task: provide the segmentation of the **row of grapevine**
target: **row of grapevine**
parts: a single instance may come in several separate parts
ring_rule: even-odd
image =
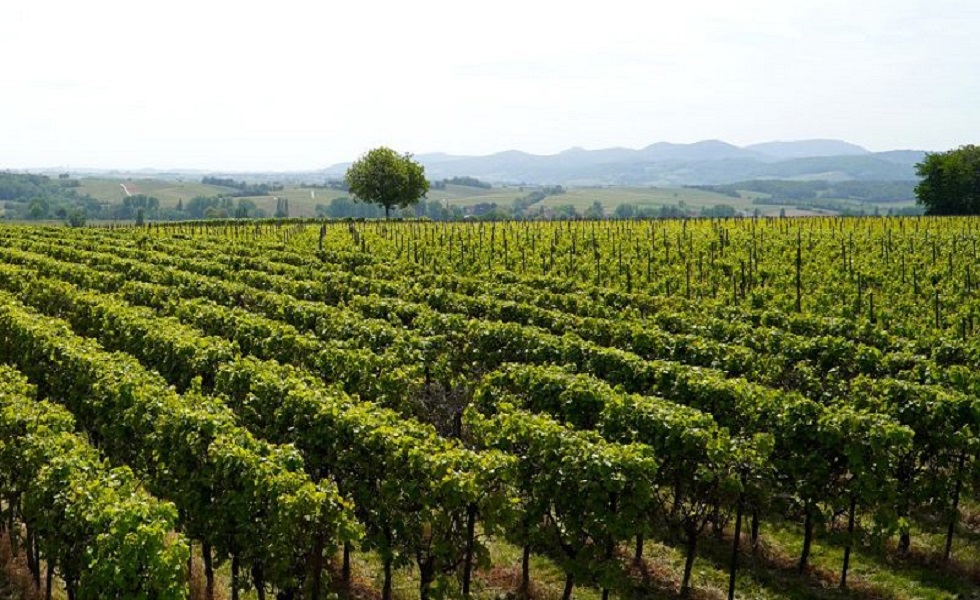
[[[479,471],[481,482],[468,487],[471,496],[462,495],[458,487],[452,494],[436,489],[419,489],[426,482],[436,481],[446,487],[447,472],[434,472],[433,468],[419,472],[419,457],[432,457],[437,465],[457,472],[466,470],[458,461],[449,459],[446,447],[440,453],[432,440],[426,443],[423,429],[413,433],[390,412],[348,409],[346,427],[334,411],[324,412],[330,405],[323,396],[310,397],[281,387],[287,376],[279,375],[273,379],[279,384],[275,394],[266,397],[248,383],[263,371],[262,363],[236,363],[218,369],[218,390],[228,395],[233,405],[241,406],[249,425],[270,439],[288,439],[304,451],[310,465],[333,474],[354,499],[359,512],[369,519],[378,513],[402,517],[385,520],[368,520],[369,530],[384,536],[384,542],[375,545],[383,554],[392,553],[391,562],[418,554],[420,549],[393,554],[392,541],[415,539],[419,536],[406,530],[406,522],[418,524],[420,520],[430,527],[428,545],[438,540],[443,553],[455,552],[447,556],[432,555],[418,565],[420,572],[434,576],[459,563],[458,554],[473,540],[457,539],[455,546],[450,538],[453,533],[459,539],[461,519],[441,517],[423,518],[425,505],[444,514],[452,509],[451,498],[459,498],[461,510],[473,506],[488,524],[496,511],[482,508],[486,502],[472,497],[472,490],[494,489],[489,478],[502,467],[493,465],[493,454],[485,455]],[[176,344],[183,330],[172,323],[163,328],[136,309],[128,309],[105,298],[72,290],[69,285],[39,280],[19,288],[23,295],[53,311],[72,311],[74,322],[84,329],[87,321],[101,327],[90,332],[114,346],[125,340],[130,341],[125,349],[153,365],[167,365],[183,356],[189,359],[179,364],[191,374],[203,374],[213,367],[205,361],[192,360],[192,353],[182,352],[182,348],[198,348],[211,357],[221,353],[208,352],[209,343]],[[398,468],[393,461],[406,452],[395,447],[393,443],[410,444],[412,460]],[[391,494],[379,493],[377,484],[389,479],[381,473],[405,473],[409,477],[381,486]],[[289,414],[302,415],[305,428],[287,420]],[[435,529],[433,522],[457,526],[453,532]],[[159,355],[161,348],[168,348],[172,359]],[[373,456],[378,463],[372,469],[366,456]],[[6,286],[15,277],[8,275],[3,278]],[[395,429],[401,432],[395,440],[390,437]],[[594,460],[608,461],[608,457],[602,456]],[[411,503],[400,511],[400,503]],[[323,447],[328,439],[331,444],[330,449]],[[380,421],[372,425],[371,415]],[[268,398],[267,404],[258,403],[264,398]]]
[[[153,340],[160,337],[153,334],[153,328],[148,324],[137,331],[133,331],[133,325],[139,318],[139,311],[132,311],[128,318],[122,317],[126,311],[120,310],[119,306],[101,301],[103,307],[102,316],[94,321],[109,326],[108,328],[116,331],[124,339],[137,339],[154,347]],[[42,297],[38,297],[38,292],[27,291],[28,296],[40,302],[46,303],[50,306],[62,305],[66,302],[84,303],[90,308],[99,305],[99,299],[95,297],[87,297],[83,294],[73,293],[63,285],[59,286],[53,283],[49,283],[51,291]],[[110,322],[106,320],[113,311],[119,312],[119,317]],[[42,282],[37,282],[21,290],[36,289]],[[186,365],[191,368],[196,364],[205,364],[200,362],[191,361]],[[131,350],[138,355],[144,355],[140,350]],[[180,330],[171,326],[166,328],[171,331]],[[314,431],[321,431],[318,427]]]
[[[22,545],[36,585],[41,587],[41,560],[46,562],[45,588],[50,598],[54,572],[63,580],[69,599],[124,598],[157,598],[162,600],[186,598],[187,589],[184,568],[188,554],[187,542],[175,533],[178,512],[171,503],[158,500],[141,488],[132,472],[127,467],[112,468],[84,438],[75,432],[75,419],[63,407],[35,398],[35,390],[19,372],[0,364],[0,494],[6,502],[3,522],[15,548]]]
[[[813,486],[816,487],[818,486]]]
[[[171,382],[196,395],[196,375],[205,391],[219,395],[206,401],[235,406],[236,418],[269,441],[294,443],[314,406],[363,406],[323,382],[428,420],[427,407],[408,400],[431,393],[433,384],[464,391],[489,373],[472,409],[451,429],[482,460],[488,448],[503,450],[497,472],[509,476],[480,480],[488,490],[505,480],[507,493],[529,498],[541,491],[524,487],[514,473],[543,468],[523,449],[605,445],[618,457],[631,442],[651,461],[644,475],[661,509],[657,522],[636,517],[631,531],[595,530],[584,544],[593,553],[580,566],[563,562],[571,581],[599,581],[604,588],[608,560],[597,549],[648,533],[653,525],[694,529],[717,520],[719,511],[780,512],[788,499],[804,516],[807,540],[817,519],[840,510],[852,516],[858,507],[884,529],[902,528],[915,512],[954,514],[976,459],[976,378],[972,373],[977,344],[919,322],[883,330],[910,303],[895,303],[876,323],[861,313],[794,314],[751,305],[763,298],[785,305],[785,280],[792,272],[792,259],[781,274],[766,269],[805,245],[814,274],[829,265],[820,235],[769,223],[757,231],[713,223],[710,232],[647,230],[684,261],[656,260],[643,282],[634,265],[608,271],[610,251],[615,255],[632,244],[647,242],[631,224],[594,233],[580,225],[553,232],[563,243],[581,246],[569,255],[569,271],[576,281],[526,268],[532,256],[548,261],[547,233],[522,226],[496,230],[415,225],[325,226],[314,252],[315,230],[194,226],[171,238],[166,227],[147,230],[145,237],[114,231],[70,233],[70,245],[59,244],[54,236],[9,235],[0,240],[0,254],[24,268],[3,270],[4,284],[47,311],[70,319],[78,331],[136,356]],[[729,483],[716,488],[682,480],[663,465],[687,464],[682,453],[651,432],[672,422],[667,416],[689,412],[733,432],[713,437],[723,459],[705,473]],[[474,509],[488,530],[499,529],[513,539],[516,522],[492,509],[498,500],[472,500],[447,510],[456,532]],[[903,258],[922,273],[968,278],[967,262],[934,243],[935,266]],[[738,306],[724,307],[704,291],[726,261]],[[282,414],[275,400],[295,388],[312,398],[304,413]],[[862,241],[830,220],[830,239],[842,242],[852,261]],[[471,536],[452,534],[446,556],[472,557]],[[714,235],[714,256],[691,269],[698,243]],[[475,257],[477,276],[444,272],[446,265]],[[585,253],[599,254],[599,280],[612,290],[593,287]],[[25,284],[32,271],[76,284],[94,292],[41,281]],[[730,473],[744,474],[744,451],[769,468],[752,468],[748,483]],[[669,299],[649,294],[672,277],[676,286]],[[962,278],[960,313],[969,314],[970,285]],[[746,264],[738,269],[738,236],[750,242]],[[972,229],[944,238],[962,251]],[[388,433],[405,420],[394,412],[378,428]],[[392,551],[394,565],[411,555],[413,545]],[[691,300],[683,293],[684,268],[693,281]],[[234,372],[247,383],[236,388],[221,374]],[[899,255],[899,234],[881,250]],[[688,520],[669,523],[672,503]],[[265,414],[256,414],[256,394],[265,393]],[[759,440],[772,439],[772,452],[759,450]],[[633,267],[635,288],[621,287]],[[618,423],[603,407],[621,407]],[[830,286],[809,298],[842,292]],[[683,437],[685,419],[676,421],[676,435]],[[329,464],[346,464],[339,450]],[[239,352],[259,356],[260,361],[237,357]],[[545,551],[563,556],[560,544]]]
[[[261,442],[236,425],[234,417],[220,404],[194,391],[180,398],[162,379],[144,370],[134,358],[106,352],[91,340],[78,337],[63,323],[31,311],[5,292],[0,297],[0,324],[6,333],[0,340],[0,356],[15,363],[48,396],[62,400],[98,446],[113,461],[130,466],[146,483],[151,492],[174,502],[179,512],[178,528],[189,538],[204,543],[206,561],[210,560],[212,546],[221,557],[232,557],[234,567],[246,568],[252,577],[236,577],[233,590],[253,585],[263,596],[267,584],[281,591],[298,590],[307,584],[318,587],[320,574],[317,556],[327,547],[358,537],[360,531],[347,501],[339,495],[335,484],[325,481],[315,484],[301,473],[302,459],[291,449]]]

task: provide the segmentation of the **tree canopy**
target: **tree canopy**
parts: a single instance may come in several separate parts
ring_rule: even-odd
[[[915,190],[918,204],[923,205],[929,215],[980,215],[980,147],[973,145],[964,145],[955,150],[939,153],[929,153],[922,162],[916,165],[916,171],[921,179]]]
[[[407,153],[402,155],[387,147],[382,146],[368,152],[352,164],[345,174],[345,181],[352,195],[358,200],[384,206],[386,219],[392,208],[404,208],[414,204],[428,192],[429,184],[425,176],[424,167],[412,159],[412,155]]]

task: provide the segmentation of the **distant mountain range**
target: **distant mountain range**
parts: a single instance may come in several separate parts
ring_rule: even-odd
[[[850,181],[916,180],[914,165],[923,159],[925,152],[916,150],[873,152],[842,140],[818,140],[776,141],[740,147],[715,139],[688,144],[656,143],[641,149],[615,148],[592,150],[573,148],[554,155],[536,155],[513,150],[484,156],[461,156],[438,153],[416,155],[416,159],[425,166],[427,176],[432,180],[461,176],[469,176],[495,183],[556,184],[581,186],[592,185],[647,185],[666,186],[728,183],[756,179]],[[323,173],[327,177],[342,178],[350,162],[328,167]]]

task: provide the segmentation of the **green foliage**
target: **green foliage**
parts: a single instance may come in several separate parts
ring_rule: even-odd
[[[236,191],[231,195],[238,197],[253,196],[267,196],[272,192],[283,190],[283,185],[275,183],[271,184],[265,183],[249,183],[235,180],[231,178],[222,178],[214,176],[206,176],[201,179],[201,184],[232,188]]]
[[[265,211],[259,208],[254,201],[248,198],[239,198],[235,213],[235,218],[239,219],[258,218],[263,218],[265,215]]]
[[[45,559],[59,572],[69,590],[79,598],[138,598],[185,599],[184,569],[189,551],[185,540],[172,534],[178,516],[174,505],[160,501],[145,492],[127,467],[112,469],[83,437],[74,434],[74,418],[62,407],[34,399],[34,390],[18,372],[0,365],[0,494],[6,501],[5,521],[21,520]]]
[[[738,213],[732,206],[722,204],[710,207],[706,207],[701,210],[701,216],[708,218],[729,218],[736,217]]]
[[[87,216],[84,209],[73,209],[66,214],[67,223],[71,227],[85,227]]]
[[[454,185],[484,189],[491,189],[493,185],[473,177],[463,176],[456,176],[451,178],[447,178],[437,182],[431,182],[430,184],[432,189],[442,190],[446,188],[446,185]]]
[[[602,205],[599,201],[595,201],[585,212],[583,215],[585,219],[596,220],[601,220],[604,216],[604,210]]]
[[[147,480],[151,490],[173,501],[181,513],[181,528],[193,538],[210,541],[224,556],[235,555],[264,574],[254,585],[269,583],[279,589],[294,589],[302,584],[309,553],[325,541],[330,545],[355,537],[358,531],[348,504],[328,480],[315,485],[298,471],[303,462],[293,449],[272,446],[255,438],[235,424],[235,417],[217,401],[192,391],[185,401],[157,376],[143,370],[133,357],[106,352],[90,340],[78,337],[61,321],[48,319],[22,307],[13,298],[3,294],[0,303],[0,321],[10,335],[0,343],[0,356],[16,357],[24,371],[33,378],[41,377],[54,396],[62,397],[81,423],[103,441],[103,452],[130,465]],[[97,314],[78,311],[75,323],[96,327]],[[75,311],[70,303],[48,296],[52,305]],[[130,335],[126,348],[138,348],[139,338]],[[63,287],[64,299],[72,298],[71,286]],[[18,285],[10,272],[7,285]]]
[[[506,408],[491,417],[485,417],[470,408],[464,418],[476,446],[498,449],[521,458],[505,475],[518,498],[519,508],[508,527],[517,543],[548,549],[572,580],[588,581],[597,575],[600,583],[609,586],[615,571],[613,549],[616,543],[630,539],[647,528],[656,496],[654,483],[658,468],[658,459],[650,448],[642,444],[610,444],[594,433],[575,431],[546,416]]]
[[[8,217],[23,219],[45,219],[53,217],[65,218],[70,211],[84,211],[90,214],[99,214],[102,208],[94,198],[76,192],[77,180],[67,179],[53,180],[46,176],[40,175],[0,172],[0,200],[8,201],[5,213]]]
[[[620,219],[629,219],[634,218],[637,214],[637,209],[636,205],[625,203],[617,206],[614,211],[614,217]]]
[[[980,215],[980,146],[972,145],[965,145],[956,149],[941,153],[929,153],[922,162],[916,165],[916,172],[921,179],[915,189],[918,204],[925,206],[926,214],[935,215]]]
[[[131,465],[152,491],[169,498],[182,510],[178,526],[192,537],[207,535],[223,558],[250,542],[271,586],[287,592],[308,578],[311,547],[302,515],[311,515],[330,545],[364,532],[358,544],[400,567],[414,562],[430,593],[456,597],[465,559],[484,560],[487,536],[500,536],[550,554],[576,582],[615,586],[621,560],[607,550],[638,535],[693,539],[741,506],[765,519],[807,517],[822,538],[852,503],[858,507],[860,535],[878,542],[920,519],[956,525],[951,498],[968,491],[976,470],[980,346],[968,320],[975,315],[975,219],[826,219],[527,223],[273,223],[198,222],[133,229],[59,230],[8,228],[0,229],[0,358],[16,362],[53,397],[64,399],[111,460]],[[803,310],[794,311],[796,252],[801,253]],[[472,513],[478,521],[471,554],[466,524]],[[14,296],[40,313],[29,321]],[[263,482],[247,496],[241,481]]]
[[[384,212],[380,206],[372,204],[357,202],[345,196],[332,199],[328,205],[318,204],[316,208],[316,212],[318,216],[337,219],[346,218],[379,218],[384,216]]]
[[[833,198],[854,200],[860,202],[893,202],[909,200],[914,197],[914,181],[864,181],[858,180],[836,181],[811,180],[801,181],[770,179],[768,180],[756,180],[716,185],[686,186],[695,189],[699,189],[725,195],[734,198],[741,198],[741,192],[753,192],[765,194],[766,198],[759,200],[771,204],[799,204],[824,198]]]
[[[400,155],[390,148],[380,147],[370,151],[354,162],[345,174],[345,181],[352,195],[359,200],[377,204],[384,207],[387,218],[392,208],[404,208],[414,204],[428,192],[429,184],[425,177],[423,166],[412,160],[412,154]]]
[[[266,212],[258,207],[254,201],[248,198],[235,198],[227,196],[195,196],[185,204],[181,203],[171,216],[171,218],[182,219],[223,219],[232,218],[243,219],[262,218],[266,217]],[[277,203],[277,217],[281,217],[280,211],[284,206],[281,198]]]
[[[562,204],[554,207],[551,212],[551,217],[554,219],[575,219],[580,216],[574,205],[568,204]]]
[[[276,209],[274,214],[274,218],[289,218],[289,204],[288,199],[284,198],[280,198],[276,197],[277,204]]]

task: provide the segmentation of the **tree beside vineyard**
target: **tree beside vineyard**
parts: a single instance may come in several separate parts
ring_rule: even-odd
[[[916,166],[917,174],[922,178],[915,190],[918,204],[925,206],[927,215],[980,215],[980,146],[972,145],[964,145],[957,149],[941,153],[928,153],[924,160]]]
[[[352,195],[359,200],[384,206],[386,220],[389,216],[391,208],[405,208],[418,202],[429,191],[429,183],[425,177],[424,167],[413,159],[411,154],[400,155],[390,148],[384,146],[371,150],[352,164],[345,174],[345,181]]]

